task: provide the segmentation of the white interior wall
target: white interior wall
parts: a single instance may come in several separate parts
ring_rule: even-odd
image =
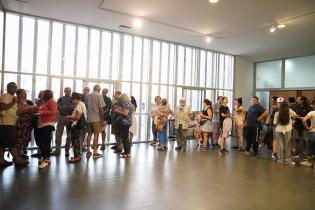
[[[234,75],[235,73],[234,80],[234,97],[242,97],[243,99],[243,105],[245,106],[246,110],[250,104],[251,100],[253,96],[254,88],[254,62],[253,62],[249,60],[245,57],[239,56],[235,56],[235,70]]]

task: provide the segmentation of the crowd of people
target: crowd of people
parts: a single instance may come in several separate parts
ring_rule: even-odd
[[[5,167],[13,164],[23,166],[28,164],[27,148],[32,138],[32,132],[39,151],[31,156],[39,158],[38,165],[40,169],[48,167],[51,161],[51,155],[57,156],[61,154],[61,145],[64,128],[66,128],[65,156],[69,158],[68,163],[74,163],[79,162],[85,149],[87,158],[91,157],[96,159],[104,156],[97,151],[105,149],[107,125],[111,125],[111,133],[115,138],[115,145],[110,148],[123,158],[129,158],[131,154],[132,139],[137,133],[137,123],[135,115],[137,107],[135,98],[116,90],[112,99],[107,96],[108,89],[101,90],[100,85],[95,85],[91,93],[89,87],[84,87],[83,93],[72,92],[71,88],[67,87],[63,90],[65,94],[56,101],[52,90],[44,90],[40,92],[35,102],[28,100],[26,91],[17,87],[16,83],[12,82],[7,85],[7,92],[0,97],[0,167]],[[254,96],[251,101],[251,105],[246,111],[243,105],[242,98],[235,98],[233,110],[228,107],[228,98],[219,96],[214,104],[208,99],[203,100],[203,110],[193,112],[184,98],[180,98],[178,106],[172,111],[166,99],[156,95],[155,102],[151,107],[150,114],[152,121],[152,128],[153,140],[150,145],[155,146],[158,151],[166,151],[168,147],[169,130],[176,131],[177,151],[186,151],[188,138],[193,137],[195,141],[194,150],[204,152],[214,150],[218,150],[219,155],[223,156],[229,153],[225,142],[233,130],[235,136],[232,148],[256,158],[261,146],[265,146],[272,150],[272,159],[276,160],[281,164],[295,165],[294,158],[305,157],[305,161],[300,164],[307,166],[312,166],[315,155],[315,112],[313,106],[309,104],[307,98],[303,96],[296,98],[290,97],[287,102],[281,97],[273,97],[269,113],[264,107],[260,105],[258,97]],[[7,161],[4,156],[6,148],[13,157],[13,162]],[[53,152],[51,146],[55,130],[55,147]],[[98,145],[100,134],[102,139],[102,144]],[[73,154],[70,158],[70,150],[72,146]],[[252,146],[253,153],[249,153]]]

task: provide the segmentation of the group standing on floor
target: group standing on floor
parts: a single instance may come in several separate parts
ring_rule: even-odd
[[[58,156],[61,152],[62,135],[66,126],[65,156],[69,158],[69,163],[79,162],[86,148],[86,158],[92,157],[96,159],[104,156],[98,152],[99,147],[98,142],[100,134],[102,139],[100,150],[105,150],[106,127],[111,124],[111,133],[115,138],[115,145],[110,148],[123,158],[129,158],[131,154],[132,138],[137,135],[137,123],[135,115],[137,107],[135,98],[119,91],[115,91],[113,99],[107,97],[108,91],[105,87],[102,91],[100,85],[95,85],[91,93],[89,87],[84,87],[83,93],[71,92],[71,88],[67,87],[63,90],[65,94],[56,101],[51,90],[44,90],[40,92],[35,103],[27,99],[27,95],[25,89],[18,89],[16,83],[12,82],[7,84],[7,92],[0,97],[0,168],[14,164],[24,166],[28,164],[27,148],[34,131],[34,138],[39,152],[31,156],[39,158],[38,166],[40,169],[48,167],[51,161],[50,155]],[[168,138],[169,130],[175,130],[177,144],[175,151],[187,151],[187,139],[191,137],[195,138],[194,150],[208,151],[218,149],[218,153],[223,156],[229,153],[225,143],[233,129],[235,136],[235,142],[232,148],[256,158],[260,147],[265,145],[272,150],[272,158],[280,163],[295,165],[293,159],[297,157],[306,157],[301,165],[312,166],[315,155],[315,113],[314,108],[308,101],[306,97],[302,96],[295,99],[291,96],[287,102],[281,97],[273,97],[269,114],[266,109],[260,105],[258,97],[254,96],[251,101],[251,105],[246,112],[241,98],[235,98],[233,111],[228,106],[228,98],[219,96],[214,104],[208,99],[203,100],[203,109],[194,113],[184,98],[180,98],[178,106],[172,111],[166,98],[155,96],[155,102],[150,109],[150,115],[152,119],[152,129],[153,137],[152,146],[157,146],[157,151],[166,151],[168,147]],[[6,160],[4,156],[5,149],[8,149],[13,158],[13,163]],[[55,132],[55,148],[52,152],[51,143],[54,130]],[[73,154],[70,158],[70,147],[73,147]],[[249,153],[253,146],[253,154]],[[93,145],[90,144],[93,137]],[[170,121],[170,117],[175,119]],[[246,140],[245,146],[244,135]]]

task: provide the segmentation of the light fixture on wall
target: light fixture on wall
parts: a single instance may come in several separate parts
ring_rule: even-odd
[[[212,37],[208,36],[206,36],[205,41],[208,43],[212,42]]]
[[[279,29],[285,28],[287,26],[284,24],[278,24],[277,27]]]
[[[209,0],[209,3],[216,3],[220,0]]]
[[[137,29],[141,29],[143,26],[143,21],[139,18],[135,18],[133,21],[133,26]]]

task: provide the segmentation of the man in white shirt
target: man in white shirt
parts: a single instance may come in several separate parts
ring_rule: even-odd
[[[5,148],[9,148],[9,152],[12,154],[15,165],[26,166],[29,162],[22,159],[18,154],[17,144],[16,137],[16,130],[15,125],[17,117],[16,116],[17,108],[16,97],[14,97],[15,93],[16,93],[17,87],[16,83],[11,82],[7,84],[7,93],[3,94],[0,98],[0,137],[1,135],[0,142],[0,168],[5,167],[13,164],[4,159],[4,154]]]
[[[310,137],[308,143],[309,157],[307,161],[305,161],[301,162],[301,165],[309,167],[313,165],[313,162],[315,158],[315,111],[311,111],[304,117],[302,121],[305,129],[310,132]],[[311,121],[311,125],[310,128],[307,124],[307,121],[309,120]]]

